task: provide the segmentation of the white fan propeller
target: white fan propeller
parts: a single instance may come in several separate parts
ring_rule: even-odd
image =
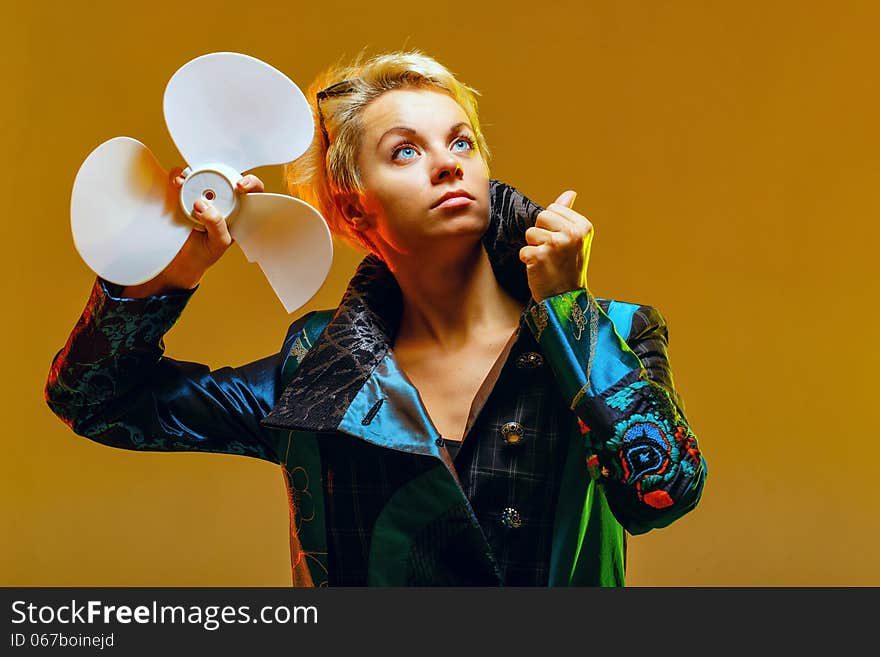
[[[169,175],[143,143],[128,137],[115,137],[97,147],[81,165],[74,183],[71,200],[71,225],[75,247],[88,266],[100,277],[121,285],[136,285],[155,278],[177,255],[192,230],[206,230],[192,215],[194,200],[205,197],[225,216],[231,235],[251,263],[257,261],[288,314],[303,306],[324,283],[332,261],[332,241],[326,222],[316,209],[299,199],[277,193],[236,193],[235,183],[250,169],[293,161],[307,149],[315,133],[311,110],[301,90],[280,71],[248,55],[226,52],[206,54],[185,64],[170,78],[164,93],[164,117],[168,131],[187,166],[185,182],[179,191],[169,182]]]

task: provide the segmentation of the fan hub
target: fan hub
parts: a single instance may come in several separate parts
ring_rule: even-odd
[[[180,192],[180,201],[183,212],[195,223],[197,229],[205,230],[203,224],[192,214],[194,202],[200,198],[210,202],[220,213],[228,223],[238,208],[239,203],[235,188],[235,182],[241,178],[241,174],[226,165],[210,164],[193,168],[191,173],[186,176]]]

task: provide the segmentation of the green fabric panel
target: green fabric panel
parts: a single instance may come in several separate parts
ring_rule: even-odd
[[[326,327],[336,310],[325,310],[316,312],[314,317],[309,320],[306,325],[304,331],[307,336],[309,341],[308,345],[309,349],[315,343]]]
[[[612,514],[601,486],[596,486],[588,509],[584,509],[584,516],[588,521],[582,529],[583,534],[578,557],[573,566],[571,574],[571,586],[591,586],[614,587],[625,586],[624,531],[622,527]]]
[[[368,586],[405,586],[409,559],[414,537],[428,524],[434,522],[464,500],[464,495],[444,464],[439,465],[402,486],[390,499],[377,519],[373,529],[368,566]]]
[[[590,481],[581,511],[578,531],[577,542],[572,565],[569,575],[569,584],[574,579],[574,575],[578,564],[581,560],[581,553],[584,546],[584,539],[590,522],[596,486],[594,481]]]
[[[286,355],[282,368],[282,389],[290,382],[304,355],[313,345],[324,330],[332,317],[334,311],[318,311],[306,323],[305,327],[293,341],[290,352]]]
[[[615,329],[615,325],[586,290],[578,289],[548,298],[531,308],[524,316],[552,369],[562,392],[571,408],[578,407],[585,395],[597,396],[632,370],[640,368],[641,364]]]
[[[586,462],[587,451],[581,436],[575,436],[565,465],[554,527],[554,539],[551,555],[549,586],[624,586],[625,557],[624,530],[612,513],[606,499],[603,488],[590,478]]]
[[[578,538],[581,533],[582,515],[584,508],[584,501],[590,494],[590,490],[593,484],[589,476],[586,460],[588,454],[586,440],[575,429],[572,434],[562,476],[554,523],[553,540],[549,570],[549,586],[567,586],[570,582],[570,576],[579,546]]]

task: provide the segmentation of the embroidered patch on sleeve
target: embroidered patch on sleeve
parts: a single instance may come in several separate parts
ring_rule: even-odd
[[[632,487],[641,502],[656,509],[662,509],[674,505],[679,494],[683,493],[682,482],[690,481],[702,463],[695,437],[681,419],[664,390],[650,382],[638,381],[618,391],[606,399],[608,409],[620,414],[605,447],[610,458],[605,462],[614,472],[615,479],[624,485]]]
[[[632,403],[637,391],[642,388],[646,387],[648,383],[644,381],[639,381],[628,386],[615,393],[607,398],[606,403],[608,406],[622,412],[626,410]]]
[[[536,331],[535,340],[540,342],[543,331],[548,326],[549,320],[548,312],[546,308],[543,304],[537,304],[531,308],[531,314],[535,325]]]

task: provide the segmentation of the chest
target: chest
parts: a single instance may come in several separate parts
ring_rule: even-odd
[[[505,334],[477,342],[459,350],[420,349],[401,345],[395,347],[395,357],[400,367],[418,391],[423,404],[436,428],[445,437],[455,439],[463,438],[472,407],[483,386],[491,386],[491,381],[507,350],[510,334]]]

